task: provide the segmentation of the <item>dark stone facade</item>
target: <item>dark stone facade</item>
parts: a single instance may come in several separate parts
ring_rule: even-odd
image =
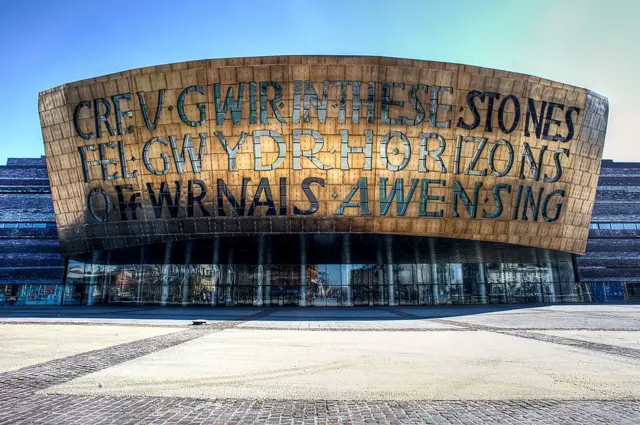
[[[45,158],[9,158],[6,165],[0,165],[0,303],[22,304],[29,300],[35,304],[41,299],[40,294],[46,294],[51,304],[55,302],[59,296],[59,288],[51,286],[61,284],[64,272],[64,260],[60,252]]]
[[[616,162],[609,160],[603,160],[591,222],[586,255],[577,258],[579,277],[583,282],[640,283],[640,201],[637,196],[640,192],[640,163]]]

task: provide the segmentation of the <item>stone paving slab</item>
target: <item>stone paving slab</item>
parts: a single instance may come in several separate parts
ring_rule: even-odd
[[[0,350],[0,373],[25,367],[86,352],[105,348],[146,338],[169,334],[179,329],[162,327],[105,326],[89,327],[80,325],[0,324],[0,342],[2,346]]]
[[[365,321],[360,320],[324,321],[301,321],[279,320],[270,320],[274,316],[270,315],[267,319],[242,323],[238,328],[249,329],[280,330],[305,330],[328,331],[404,331],[437,330],[447,330],[464,329],[463,327],[426,320],[408,320],[404,319],[384,320],[386,319]]]
[[[48,389],[51,393],[221,398],[339,399],[352,400],[476,399],[608,399],[640,397],[640,362],[608,352],[590,351],[582,346],[570,346],[480,330],[469,332],[329,332],[250,330],[232,328],[149,354]]]
[[[632,349],[637,350],[640,354],[640,331],[595,331],[573,330],[552,330],[548,331],[540,331],[541,334],[550,335],[590,342],[605,344]]]
[[[243,315],[211,316],[215,324],[199,327],[172,325],[173,332],[60,358],[0,374],[0,424],[77,424],[82,425],[161,424],[223,424],[227,425],[270,424],[415,424],[438,423],[476,424],[640,424],[640,398],[634,392],[638,387],[637,371],[640,364],[640,350],[634,347],[635,336],[623,333],[637,330],[638,306],[578,306],[570,305],[527,309],[441,308],[435,313],[424,314],[413,308],[387,308],[395,317],[376,318],[365,308],[359,318],[332,317],[320,309],[321,319],[278,318],[275,322],[289,322],[296,332],[280,331],[302,355],[294,356],[273,356],[272,344],[283,346],[265,327],[254,331],[240,328],[270,320],[271,309],[244,309]],[[409,368],[415,376],[399,376],[393,384],[401,387],[405,381],[425,377],[423,385],[429,387],[429,377],[445,374],[451,384],[451,371],[464,375],[461,387],[479,384],[472,374],[498,360],[527,365],[526,374],[500,366],[506,375],[526,389],[531,374],[539,374],[543,379],[601,394],[593,399],[550,399],[543,396],[517,400],[492,400],[482,399],[451,401],[449,396],[460,389],[450,390],[447,397],[390,401],[387,396],[369,399],[336,400],[336,395],[317,400],[275,399],[271,396],[256,398],[149,397],[117,396],[102,393],[88,394],[68,394],[48,393],[60,387],[144,360],[149,369],[149,358],[159,355],[161,361],[166,352],[205,340],[216,334],[234,333],[264,333],[262,341],[253,339],[254,348],[231,344],[234,338],[222,344],[216,339],[213,350],[205,344],[202,357],[209,362],[222,355],[246,362],[269,362],[289,366],[309,357],[308,351],[318,344],[305,347],[304,335],[327,338],[325,345],[338,342],[338,349],[328,352],[310,353],[330,365],[337,362],[341,382],[357,381],[362,388],[376,387],[348,372],[349,362],[340,362],[340,355],[371,351],[361,341],[370,338],[378,349],[390,351],[380,364],[369,364],[373,377],[410,360],[412,356],[434,358],[425,366]],[[35,309],[19,318],[25,323],[42,320],[74,320],[74,326],[90,329],[136,327],[137,319],[152,327],[201,317],[205,309],[187,309],[179,314],[171,314],[172,309],[150,313],[148,309],[109,309],[86,309],[96,314],[82,313],[83,308],[40,314]],[[301,376],[295,373],[279,375],[275,379],[314,381],[318,376],[334,370],[321,368]],[[522,326],[522,319],[543,316],[555,318],[539,333],[533,325]],[[585,322],[585,318],[605,320],[607,330],[625,331],[617,336]],[[193,359],[188,356],[173,357],[173,363],[187,368]],[[438,345],[437,340],[446,336],[460,339],[465,343]],[[168,366],[159,360],[153,373],[161,377]],[[401,324],[431,323],[419,332]],[[459,365],[450,362],[464,360],[467,355],[479,364]],[[564,376],[576,372],[581,379],[564,381]],[[11,318],[4,308],[0,308],[0,321]],[[325,332],[320,327],[323,323],[331,330],[348,330],[353,332]],[[342,338],[354,348],[340,350]],[[274,377],[257,375],[255,381],[264,382]],[[201,367],[200,379],[207,379],[207,367]],[[418,342],[406,344],[393,338],[405,338]],[[614,385],[597,381],[604,377],[614,380]],[[618,391],[616,385],[633,389],[626,393]],[[562,355],[552,356],[547,350],[558,351]],[[500,373],[493,373],[489,379],[501,378]],[[487,350],[495,350],[498,354],[486,356]],[[476,340],[482,333],[490,336]],[[411,344],[425,343],[415,349]],[[478,322],[460,319],[478,318]],[[503,356],[504,351],[516,357]],[[589,369],[593,376],[579,368]]]
[[[219,328],[209,327],[199,327],[194,329],[146,338],[97,350],[83,352],[72,356],[52,360],[25,367],[0,374],[0,397],[18,399],[32,394],[37,391],[104,369],[135,358],[198,338],[206,334],[219,330]]]
[[[640,317],[637,321],[633,316],[625,317],[603,313],[595,314],[587,312],[572,312],[547,310],[543,311],[536,311],[511,313],[503,312],[483,313],[475,315],[464,315],[441,317],[453,324],[463,325],[477,325],[505,329],[538,330],[558,330],[567,329],[618,331],[622,330],[633,331],[640,331]],[[422,316],[416,315],[416,319]]]

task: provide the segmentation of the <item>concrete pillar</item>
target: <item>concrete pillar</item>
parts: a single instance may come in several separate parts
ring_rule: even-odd
[[[106,261],[104,265],[98,267],[98,269],[102,268],[102,272],[101,299],[104,300],[107,296],[109,288],[112,287],[112,281],[113,275],[111,272],[111,252],[108,251]],[[107,269],[109,271],[107,274]]]
[[[94,303],[94,293],[98,278],[98,273],[99,269],[97,263],[99,260],[99,252],[95,251],[92,254],[90,268],[89,283],[87,289],[87,305],[91,307]]]
[[[422,304],[424,288],[425,281],[423,267],[420,261],[420,254],[417,248],[414,246],[415,276],[416,280],[415,282],[417,286],[417,295],[418,299],[416,300],[416,304]]]
[[[554,303],[557,302],[555,291],[555,283],[557,279],[557,276],[555,272],[555,269],[550,262],[545,264],[547,271],[548,286],[549,288],[550,294],[548,302]]]
[[[538,281],[536,298],[536,302],[539,303],[543,303],[544,301],[544,286],[543,282],[544,282],[542,270],[541,271],[539,267],[536,270],[536,276]]]
[[[165,245],[164,259],[162,269],[162,285],[161,302],[161,306],[167,306],[167,301],[169,289],[169,278],[171,263],[172,242],[168,240]]]
[[[454,292],[452,289],[453,285],[455,285],[455,291],[456,297],[462,296],[462,299],[456,298],[456,301],[460,301],[465,302],[465,296],[463,282],[463,269],[461,263],[452,263],[450,266],[450,280],[451,284],[449,288],[449,292],[450,296],[449,299],[449,303],[453,302],[452,292]]]
[[[344,234],[342,241],[342,253],[341,278],[342,282],[341,283],[343,290],[344,295],[343,300],[343,306],[353,306],[352,298],[351,275],[351,262],[350,249],[351,247],[349,234]]]
[[[140,247],[140,258],[138,274],[137,281],[136,304],[142,304],[142,292],[143,288],[144,264],[144,247]]]
[[[225,298],[225,306],[232,306],[233,302],[232,297],[233,273],[234,272],[233,259],[233,250],[229,250],[228,255],[228,262],[226,272]]]
[[[386,251],[387,263],[386,267],[387,271],[388,287],[388,300],[390,306],[395,306],[396,304],[394,287],[395,287],[393,267],[392,244],[392,239],[390,235],[385,236],[386,246]]]
[[[421,301],[423,304],[432,305],[433,303],[432,297],[433,293],[432,291],[433,285],[433,280],[431,274],[431,264],[422,263],[417,265],[422,269],[422,275],[424,283],[424,286]]]
[[[486,280],[487,282],[486,273],[486,264],[482,261],[484,258],[481,246],[479,242],[475,240],[474,245],[474,249],[476,261],[481,261],[477,264],[478,270],[477,274],[478,278],[478,290],[480,299],[479,300],[480,304],[487,304],[486,293]]]
[[[378,301],[378,305],[385,305],[383,293],[384,294],[385,289],[384,284],[384,266],[382,250],[382,244],[378,241],[377,248],[377,256],[378,278],[378,294],[379,298]]]
[[[480,299],[481,304],[487,304],[486,289],[486,264],[484,263],[477,264],[478,270],[478,283]]]
[[[434,238],[428,238],[429,254],[429,261],[430,261],[428,269],[430,272],[430,280],[432,292],[431,301],[432,305],[436,305],[439,303],[439,299],[438,292],[439,292],[438,285],[440,283],[438,279],[437,262],[437,253]]]
[[[258,238],[258,258],[257,281],[256,298],[254,301],[254,306],[263,306],[263,297],[264,275],[264,260],[265,238],[262,234]]]
[[[432,289],[432,302],[434,306],[440,304],[439,289],[441,283],[440,280],[438,270],[438,263],[431,263]]]
[[[219,238],[214,238],[213,243],[212,275],[211,276],[211,298],[210,303],[212,307],[217,305],[218,290],[220,283],[221,268],[219,264],[219,245],[220,243]]]
[[[191,263],[192,248],[193,246],[192,242],[188,242],[186,247],[185,254],[185,265],[181,266],[183,274],[182,281],[182,301],[181,305],[185,306],[189,305],[189,294],[191,278],[192,278],[191,274],[192,270]]]
[[[266,261],[264,282],[265,286],[263,291],[265,295],[264,296],[264,301],[263,305],[270,306],[271,304],[271,274],[272,270],[271,257],[271,251],[270,247],[267,242],[265,245],[265,255]]]
[[[423,304],[425,286],[425,282],[424,269],[423,264],[416,262],[414,265],[416,272],[417,296],[416,304]]]
[[[300,255],[299,282],[299,306],[307,306],[307,271],[306,240],[304,235],[299,235]]]

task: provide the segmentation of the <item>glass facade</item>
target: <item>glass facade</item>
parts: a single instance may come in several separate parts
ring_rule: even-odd
[[[575,281],[572,261],[541,264],[485,263],[325,264],[124,264],[114,265],[83,263],[71,260],[64,288],[64,304],[103,305],[132,305],[269,306],[314,306],[318,307],[475,304],[542,303],[585,301],[585,293]]]
[[[0,306],[9,305],[24,305],[29,306],[58,305],[61,303],[62,295],[62,286],[53,284],[0,284]]]

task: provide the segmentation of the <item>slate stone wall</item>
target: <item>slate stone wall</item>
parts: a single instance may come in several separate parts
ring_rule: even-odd
[[[64,264],[59,245],[45,159],[41,158],[9,158],[6,165],[0,165],[0,284],[62,284]]]
[[[640,192],[640,163],[626,163],[603,160],[597,190],[590,228],[586,254],[577,258],[579,276],[582,281],[623,282],[640,282],[640,201],[637,196]],[[614,225],[626,224],[636,229],[601,229]]]

